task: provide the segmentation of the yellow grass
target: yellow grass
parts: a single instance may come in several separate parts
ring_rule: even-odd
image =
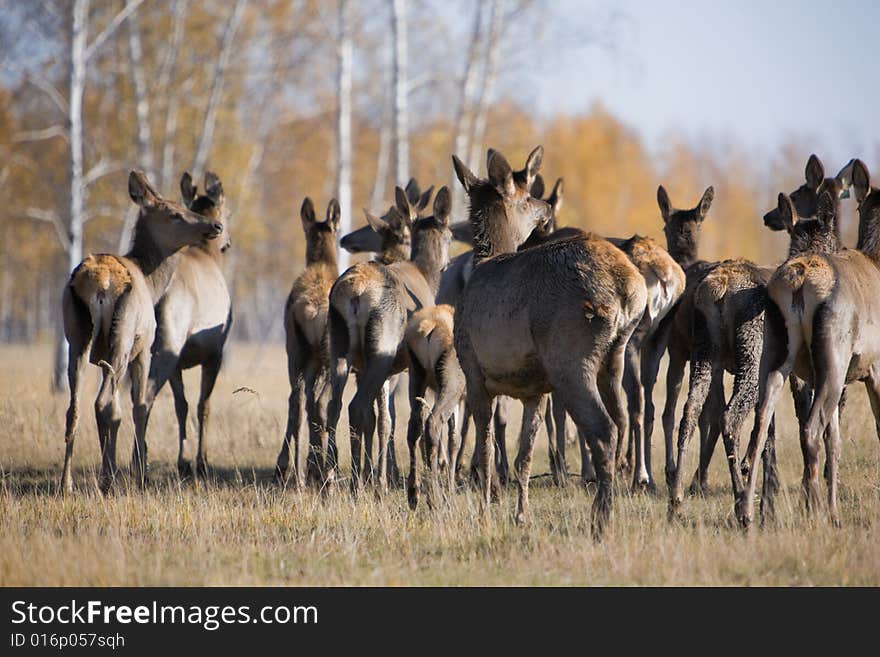
[[[685,500],[685,521],[670,525],[666,520],[665,485],[656,496],[617,494],[612,528],[603,543],[593,543],[589,531],[590,495],[577,488],[554,490],[545,478],[533,481],[531,525],[520,529],[513,522],[514,488],[481,520],[473,491],[457,493],[448,508],[409,512],[402,491],[393,491],[381,501],[364,494],[355,502],[342,491],[325,501],[313,494],[282,491],[271,483],[272,468],[286,418],[287,382],[282,348],[233,345],[215,395],[209,456],[217,477],[207,488],[178,484],[176,476],[176,427],[170,394],[165,390],[156,405],[148,433],[153,478],[148,492],[131,491],[124,477],[116,494],[105,498],[94,492],[99,457],[92,406],[98,373],[91,367],[75,458],[76,497],[64,499],[56,493],[63,451],[63,417],[67,398],[50,394],[48,347],[0,346],[0,584],[5,585],[446,585],[570,584],[719,585],[877,585],[880,581],[880,537],[878,533],[880,450],[863,390],[853,386],[845,413],[841,495],[842,529],[832,529],[823,517],[808,519],[802,515],[799,485],[801,462],[788,395],[782,403],[779,454],[782,484],[778,525],[745,536],[734,526],[726,470],[719,448],[712,471],[709,497]],[[119,462],[127,464],[132,432],[128,414],[120,434]],[[546,438],[541,432],[533,474],[547,473]],[[656,472],[662,478],[662,437],[654,436]],[[396,441],[400,464],[407,463],[403,423]],[[197,379],[187,374],[191,408],[196,407]],[[686,471],[692,472],[697,452],[693,443]],[[570,469],[577,469],[577,448],[570,448]],[[232,393],[243,385],[256,392]]]

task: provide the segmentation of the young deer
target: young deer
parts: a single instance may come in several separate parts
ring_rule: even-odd
[[[664,350],[668,350],[669,356],[666,383],[666,398],[662,419],[666,458],[665,473],[667,485],[672,486],[676,468],[673,438],[676,408],[684,375],[685,366],[690,358],[692,347],[693,304],[696,287],[718,263],[698,259],[698,249],[702,223],[706,218],[714,198],[714,188],[708,186],[696,207],[682,211],[673,207],[663,185],[657,189],[657,201],[663,220],[668,252],[683,269],[686,277],[685,289],[678,303],[658,327],[651,354],[647,358],[648,362],[656,362],[661,358]],[[699,419],[701,444],[717,440],[718,424],[714,421],[723,405],[723,388],[716,387],[711,391]],[[651,394],[647,394],[645,410],[645,441],[650,444],[654,421],[654,408]],[[648,476],[651,481],[650,463],[648,464]]]
[[[828,499],[830,520],[836,525],[840,523],[837,505],[838,461],[840,445],[839,424],[839,401],[845,385],[856,380],[864,381],[876,422],[880,424],[880,345],[876,328],[880,319],[880,304],[876,301],[880,290],[880,190],[871,187],[869,172],[859,159],[848,165],[859,211],[859,231],[856,249],[826,255],[812,254],[791,259],[775,271],[768,285],[768,293],[779,312],[787,337],[786,348],[765,348],[761,360],[759,404],[750,456],[749,475],[743,503],[737,514],[741,523],[747,528],[752,522],[756,481],[755,459],[764,449],[768,425],[786,378],[793,373],[815,389],[809,413],[799,433],[804,461],[803,486],[808,513],[818,507],[819,498],[818,454],[820,437],[824,437],[828,471]],[[823,194],[820,213],[834,213],[834,203],[830,195]]]
[[[376,422],[372,404],[379,403],[378,450],[378,475],[380,491],[386,487],[386,450],[390,427],[389,397],[390,377],[405,370],[408,365],[408,355],[404,339],[407,321],[411,313],[423,307],[433,306],[441,271],[448,260],[450,195],[447,187],[438,192],[432,217],[418,218],[403,189],[396,189],[396,206],[392,207],[384,220],[367,213],[369,224],[382,236],[385,247],[381,261],[359,263],[342,274],[331,289],[329,314],[330,358],[332,389],[328,417],[330,435],[328,472],[333,477],[336,465],[335,431],[341,408],[342,393],[351,368],[358,372],[357,391],[349,406],[352,475],[351,488],[356,494],[360,485],[361,443],[366,438],[365,453],[367,476],[372,477],[372,437]],[[412,237],[411,260],[406,259]]]
[[[697,287],[694,298],[693,350],[691,358],[690,388],[679,431],[678,442],[678,468],[670,494],[670,515],[678,514],[683,496],[683,460],[688,441],[695,427],[697,416],[712,384],[720,386],[725,369],[734,375],[733,393],[720,418],[720,429],[727,457],[738,515],[743,493],[743,484],[738,459],[738,436],[745,414],[756,405],[761,354],[764,347],[767,284],[775,268],[760,267],[746,260],[728,260],[718,264]],[[829,196],[826,192],[823,196],[829,207],[825,207],[821,200],[817,219],[795,221],[795,210],[790,200],[783,193],[778,196],[778,213],[790,236],[789,258],[804,254],[832,253],[840,249]],[[775,474],[767,472],[768,479],[775,488]]]
[[[125,256],[102,254],[88,256],[72,273],[63,293],[62,306],[65,334],[69,343],[68,375],[70,388],[70,402],[67,413],[65,437],[66,447],[61,486],[63,491],[72,493],[71,463],[78,419],[79,384],[86,360],[103,368],[103,379],[95,405],[96,417],[102,453],[101,491],[108,492],[112,486],[116,471],[116,442],[121,416],[117,387],[126,373],[130,371],[134,421],[137,435],[144,437],[146,424],[146,391],[153,343],[156,332],[155,306],[163,296],[173,276],[184,247],[197,245],[222,233],[224,225],[216,219],[195,213],[176,203],[163,199],[150,184],[142,172],[132,171],[128,183],[130,198],[141,207],[131,248]],[[143,483],[145,474],[142,456],[146,452],[142,443],[136,446],[132,466],[135,476]]]
[[[529,195],[529,190],[542,161],[543,150],[540,146],[531,153],[525,166],[525,180],[518,180],[504,156],[490,149],[487,162],[488,180],[479,179],[454,155],[455,171],[470,199],[470,217],[475,232],[475,269],[456,308],[455,347],[466,378],[468,404],[474,416],[484,509],[490,498],[493,446],[491,422],[493,399],[501,393],[522,400],[525,408],[515,469],[519,490],[516,519],[523,522],[528,516],[528,484],[534,440],[548,392],[555,392],[590,443],[600,485],[593,507],[593,532],[600,535],[610,513],[613,476],[613,427],[626,432],[625,401],[621,383],[625,346],[645,311],[647,294],[643,277],[623,253],[604,239],[586,233],[515,253],[534,228],[550,221],[550,205]]]
[[[410,473],[407,480],[407,495],[411,509],[418,505],[420,483],[419,478],[418,454],[423,437],[425,462],[429,472],[437,468],[441,476],[445,474],[447,487],[452,488],[456,472],[452,463],[458,445],[457,412],[465,392],[465,379],[458,360],[453,341],[454,307],[445,304],[417,310],[409,320],[406,332],[406,340],[410,361],[409,371],[411,412],[407,440],[410,453]],[[435,392],[435,400],[429,412],[424,397],[427,387]]]
[[[309,483],[317,485],[323,481],[324,461],[324,445],[329,397],[328,376],[329,348],[327,334],[330,289],[338,275],[336,251],[336,238],[340,216],[340,205],[334,197],[328,205],[324,222],[317,221],[313,202],[306,196],[301,208],[301,218],[306,240],[306,269],[294,281],[285,306],[284,318],[290,390],[287,427],[276,464],[276,479],[285,481],[290,471],[290,442],[294,441],[292,483],[295,488],[301,484],[300,467],[300,434],[304,413],[307,418],[309,437],[306,477]]]
[[[188,410],[182,375],[184,369],[201,366],[201,390],[198,404],[199,436],[196,471],[199,476],[207,476],[207,427],[209,415],[209,402],[222,361],[223,351],[232,321],[231,302],[220,259],[230,244],[226,230],[225,198],[220,179],[212,172],[205,173],[205,193],[200,195],[189,173],[184,172],[180,185],[184,205],[193,212],[221,222],[225,231],[219,238],[206,240],[181,252],[174,275],[156,309],[157,328],[147,385],[145,430],[156,397],[166,382],[171,384],[179,432],[178,472],[182,479],[193,475],[191,463],[185,456],[186,426]],[[136,445],[142,445],[142,457],[146,467],[146,440],[136,439]]]

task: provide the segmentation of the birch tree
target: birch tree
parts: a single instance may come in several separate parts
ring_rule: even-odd
[[[407,55],[407,24],[406,20],[407,0],[392,0],[392,39],[394,44],[392,73],[394,102],[393,123],[393,129],[395,148],[395,181],[397,185],[403,186],[407,183],[409,176],[408,108]]]
[[[340,235],[351,231],[352,219],[351,160],[352,156],[351,116],[352,102],[351,96],[352,82],[351,66],[352,60],[352,42],[349,0],[338,0],[339,37],[337,51],[338,76],[337,84],[337,199],[340,205]],[[349,262],[348,252],[340,248],[338,261],[340,270],[347,269]]]

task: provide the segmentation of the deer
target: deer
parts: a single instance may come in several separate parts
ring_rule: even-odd
[[[550,220],[551,208],[545,201],[532,198],[529,191],[543,159],[543,148],[538,146],[529,154],[522,177],[516,176],[504,156],[490,148],[487,158],[487,179],[480,179],[453,155],[454,171],[469,197],[469,218],[474,229],[474,270],[455,309],[454,344],[465,377],[468,406],[473,414],[480,469],[481,508],[485,511],[491,500],[491,464],[493,460],[492,411],[494,397],[505,395],[521,400],[524,408],[518,453],[514,464],[518,488],[516,522],[525,523],[529,516],[528,485],[535,437],[549,391],[557,394],[590,444],[599,483],[591,514],[594,537],[600,538],[610,518],[614,470],[613,437],[627,434],[622,381],[625,346],[644,313],[648,297],[644,280],[630,260],[616,247],[594,234],[586,233],[516,252],[532,231]]]
[[[351,492],[357,496],[361,483],[361,445],[365,438],[366,478],[372,477],[372,435],[377,426],[372,404],[378,402],[378,493],[386,489],[386,449],[390,428],[389,397],[391,377],[407,369],[409,364],[405,341],[406,324],[411,314],[420,308],[433,306],[441,271],[448,261],[448,250],[451,237],[449,230],[450,194],[448,188],[441,188],[434,201],[433,216],[419,218],[403,189],[397,187],[395,201],[384,219],[365,212],[368,222],[381,236],[385,247],[380,261],[357,263],[337,279],[330,292],[329,324],[331,397],[328,413],[329,440],[328,451],[330,478],[334,477],[337,464],[335,438],[344,387],[351,369],[357,372],[357,391],[349,406],[351,457]]]
[[[647,362],[654,363],[667,351],[669,356],[666,381],[666,396],[662,419],[665,448],[665,477],[667,486],[672,487],[676,470],[675,453],[673,445],[675,414],[685,369],[692,350],[693,301],[694,291],[703,278],[716,266],[717,262],[703,261],[698,256],[700,233],[714,199],[714,187],[707,187],[696,206],[689,209],[678,209],[673,206],[665,188],[661,184],[657,191],[657,200],[661,215],[668,253],[683,268],[686,278],[685,289],[674,309],[664,318],[657,330]],[[713,422],[723,405],[723,389],[716,386],[710,392],[699,418],[701,444],[716,442],[719,429],[717,422]],[[644,436],[646,443],[650,443],[654,422],[654,407],[650,390],[653,384],[648,376],[646,383]],[[691,489],[698,493],[705,484],[705,480],[695,479]],[[652,479],[649,458],[646,465],[649,483]]]
[[[384,248],[382,234],[378,233],[368,224],[347,234],[340,241],[340,246],[353,254],[362,253],[382,254]],[[396,408],[394,400],[400,377],[396,375],[391,379],[389,404],[391,425],[391,432],[388,439],[388,447],[387,451],[388,461],[387,468],[389,483],[396,487],[400,481],[400,476],[395,454],[394,441],[396,422]],[[408,202],[419,217],[424,212],[430,202],[434,187],[432,185],[422,193],[418,180],[411,177],[404,189]]]
[[[458,407],[465,395],[465,378],[456,354],[453,340],[454,308],[446,303],[417,310],[408,321],[405,339],[409,354],[409,395],[411,408],[407,439],[410,456],[410,470],[407,480],[407,496],[410,509],[416,509],[419,500],[420,486],[418,457],[421,441],[424,440],[424,460],[429,473],[436,469],[445,479],[446,489],[451,489],[455,482],[454,456],[458,447],[457,420]],[[429,410],[424,398],[427,387],[434,391],[435,398],[432,406]]]
[[[173,395],[179,434],[178,473],[183,480],[193,477],[193,468],[185,453],[188,408],[182,376],[183,369],[201,366],[201,390],[198,404],[199,438],[195,472],[197,476],[207,477],[207,430],[210,398],[222,363],[224,346],[232,324],[231,300],[222,269],[222,257],[231,244],[227,231],[225,199],[221,181],[214,172],[205,173],[204,193],[200,194],[189,173],[185,171],[180,182],[182,200],[188,209],[201,215],[221,221],[225,229],[220,237],[204,241],[181,251],[176,270],[163,296],[156,306],[156,336],[153,346],[145,400],[146,408],[145,431],[156,397],[168,381]],[[147,466],[146,438],[136,437],[135,445],[143,445],[142,459]]]
[[[73,493],[71,467],[77,427],[80,386],[86,361],[101,367],[103,378],[95,404],[95,411],[103,464],[98,488],[106,494],[112,489],[116,474],[116,441],[121,420],[118,385],[126,373],[130,374],[134,424],[139,442],[145,437],[147,409],[146,394],[151,362],[151,349],[157,329],[155,308],[170,284],[184,249],[221,236],[225,226],[218,219],[196,213],[159,195],[141,171],[131,171],[128,181],[129,197],[140,207],[131,247],[126,255],[100,254],[87,256],[72,272],[62,294],[62,311],[64,330],[69,346],[68,376],[70,395],[65,432],[65,456],[61,484],[62,492]],[[135,445],[132,472],[142,486],[145,482],[145,443]]]
[[[840,398],[847,383],[864,381],[876,423],[880,423],[880,354],[876,328],[880,313],[876,298],[880,287],[880,190],[871,186],[869,171],[861,160],[854,160],[839,174],[844,185],[851,185],[858,205],[859,225],[857,247],[828,254],[809,254],[789,259],[774,272],[768,284],[768,295],[775,305],[781,330],[787,338],[784,347],[764,348],[761,360],[758,409],[749,453],[748,481],[743,494],[743,500],[736,510],[739,523],[748,530],[753,520],[755,487],[757,455],[762,453],[768,440],[768,426],[785,380],[793,373],[814,389],[806,420],[800,427],[800,439],[804,464],[802,486],[807,514],[814,513],[819,505],[818,454],[822,437],[826,453],[829,521],[836,526],[840,525],[837,497],[840,438],[839,417]],[[835,209],[829,194],[823,192],[819,213],[833,213]]]
[[[306,268],[294,281],[285,305],[284,314],[288,376],[291,389],[288,402],[288,421],[275,469],[276,480],[283,483],[289,480],[295,489],[303,483],[300,471],[300,436],[304,414],[308,420],[309,441],[306,470],[306,479],[309,484],[318,485],[323,481],[324,463],[324,447],[329,399],[328,375],[329,347],[327,334],[330,290],[338,275],[336,240],[340,217],[340,206],[335,198],[328,203],[325,221],[317,221],[313,201],[307,196],[302,203],[300,214],[306,241]],[[292,440],[294,444],[292,475],[290,445]]]

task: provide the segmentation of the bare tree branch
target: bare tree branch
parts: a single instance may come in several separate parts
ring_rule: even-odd
[[[70,139],[67,131],[62,125],[54,125],[43,129],[37,130],[23,131],[16,133],[13,137],[13,141],[18,142],[26,142],[39,141],[49,139],[56,137],[60,137],[66,141]]]
[[[84,174],[82,182],[83,188],[86,188],[102,177],[125,169],[127,165],[123,162],[101,158],[101,160],[88,171]]]
[[[56,106],[66,116],[69,111],[69,107],[67,101],[56,87],[47,79],[42,76],[34,74],[30,74],[27,78],[28,82],[46,93]]]
[[[95,38],[92,43],[87,46],[84,55],[85,61],[88,61],[91,57],[116,30],[128,16],[132,13],[139,7],[143,0],[128,0],[126,5]]]
[[[62,222],[59,216],[53,211],[35,207],[30,207],[23,210],[23,215],[27,218],[34,220],[52,224],[56,232],[57,237],[64,248],[68,249],[70,241]]]

